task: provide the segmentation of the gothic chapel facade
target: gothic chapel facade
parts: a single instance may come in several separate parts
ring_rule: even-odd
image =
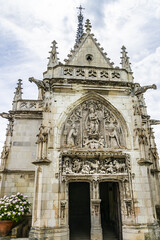
[[[27,100],[22,98],[22,83],[19,79],[15,93],[12,110],[7,113],[0,114],[9,120],[5,142],[1,157],[0,185],[1,191],[1,196],[19,192],[28,195],[32,202],[32,224],[28,239],[71,240],[77,239],[96,240],[152,240],[160,240],[159,227],[160,192],[159,183],[159,174],[158,157],[152,125],[160,123],[156,120],[151,120],[147,113],[143,94],[149,89],[155,89],[156,85],[146,86],[141,86],[133,81],[133,75],[125,47],[122,46],[121,67],[115,67],[101,47],[97,40],[91,32],[91,25],[88,19],[85,25],[86,30],[83,34],[83,17],[80,8],[78,31],[75,45],[64,64],[58,62],[56,42],[53,42],[48,65],[42,81],[31,77],[29,81],[37,85],[39,93],[38,100]]]

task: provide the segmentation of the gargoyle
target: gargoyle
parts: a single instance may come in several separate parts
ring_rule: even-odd
[[[160,120],[157,120],[151,119],[150,122],[151,125],[159,125],[160,124]]]
[[[34,77],[30,77],[29,80],[32,84],[33,81],[38,87],[39,88],[41,88],[45,90],[46,91],[50,89],[50,86],[48,82],[43,82],[45,81],[35,79]]]
[[[144,93],[149,89],[157,89],[157,87],[154,83],[153,85],[149,85],[140,87],[140,86],[135,88],[135,92],[134,93],[136,96]]]
[[[0,112],[0,116],[3,118],[7,118],[6,119],[10,120],[14,117],[9,113],[2,112],[1,114]]]

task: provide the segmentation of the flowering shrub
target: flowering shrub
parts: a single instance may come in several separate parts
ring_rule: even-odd
[[[4,197],[0,199],[0,220],[10,220],[18,222],[24,215],[30,212],[29,208],[31,204],[28,202],[27,197],[20,193],[15,194],[17,195],[11,195],[10,197],[4,196]]]

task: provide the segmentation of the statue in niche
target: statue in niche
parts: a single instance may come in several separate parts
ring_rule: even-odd
[[[92,105],[91,107],[90,105],[89,112],[89,113],[86,119],[86,128],[89,136],[90,135],[98,135],[99,129],[100,121],[98,117],[97,113]]]
[[[115,121],[112,117],[110,120],[111,121],[107,123],[106,128],[106,135],[107,143],[107,147],[111,147],[115,148],[120,147],[120,145],[117,132]]]
[[[71,170],[71,165],[70,158],[69,157],[65,157],[64,160],[63,172],[67,174],[69,174],[73,173],[72,168]]]
[[[78,131],[75,124],[73,124],[68,134],[67,140],[67,144],[70,146],[75,146],[76,144],[76,138],[78,134]]]

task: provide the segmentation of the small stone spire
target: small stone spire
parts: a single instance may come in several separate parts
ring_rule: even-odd
[[[47,66],[49,67],[53,67],[57,65],[58,63],[59,58],[57,56],[58,53],[56,49],[58,48],[56,46],[57,42],[55,41],[53,41],[52,44],[51,48],[53,49],[48,53],[50,53],[50,57],[48,57],[49,61]]]
[[[79,9],[78,22],[78,27],[76,37],[76,45],[78,45],[78,42],[79,44],[81,38],[83,34],[83,19],[82,10],[85,8],[82,8],[81,4],[80,7],[76,8]]]
[[[92,32],[91,31],[92,26],[89,19],[87,19],[85,24],[86,32],[88,33]]]
[[[121,62],[122,68],[127,70],[128,72],[132,72],[129,60],[129,56],[128,58],[126,48],[125,46],[122,46],[121,50],[122,48],[122,52],[120,53],[122,53]]]
[[[22,80],[20,79],[18,79],[17,87],[16,88],[16,92],[15,90],[14,95],[15,93],[13,101],[17,101],[22,99]]]

